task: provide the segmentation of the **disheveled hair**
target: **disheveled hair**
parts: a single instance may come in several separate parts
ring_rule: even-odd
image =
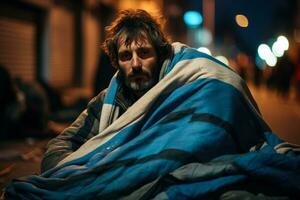
[[[157,54],[159,63],[166,59],[170,57],[172,53],[172,48],[167,36],[163,33],[162,28],[162,21],[158,18],[153,17],[149,13],[144,10],[138,9],[128,9],[120,12],[110,26],[106,27],[106,39],[103,44],[103,48],[105,52],[110,58],[111,62],[114,67],[118,68],[118,47],[121,45],[119,40],[121,36],[125,36],[125,39],[121,42],[124,42],[126,46],[130,45],[134,41],[138,39],[145,39],[149,38]]]

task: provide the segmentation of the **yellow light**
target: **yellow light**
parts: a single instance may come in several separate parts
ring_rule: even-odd
[[[133,8],[134,9],[141,9],[145,10],[150,13],[154,15],[161,15],[161,9],[159,3],[159,1],[141,0],[123,0],[119,1],[118,9],[120,10]]]
[[[235,16],[236,23],[241,27],[245,28],[248,27],[249,24],[248,19],[245,15],[244,15],[239,14]]]

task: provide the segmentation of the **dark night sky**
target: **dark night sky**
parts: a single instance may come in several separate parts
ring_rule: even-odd
[[[256,52],[257,48],[260,43],[267,43],[271,38],[275,38],[280,34],[288,35],[291,31],[291,28],[294,23],[293,20],[294,16],[297,11],[297,0],[273,0],[269,1],[259,0],[215,0],[216,9],[215,12],[215,36],[216,42],[222,44],[224,40],[225,36],[231,36],[236,43],[239,49],[244,51],[253,56]],[[242,28],[237,25],[235,21],[235,15],[242,14],[247,15],[249,22],[248,28]],[[202,14],[202,3],[198,0],[188,0],[189,4],[187,4],[185,10],[191,9],[200,11]]]
[[[293,17],[297,8],[297,0],[274,0],[270,1],[254,0],[216,0],[216,37],[222,38],[226,34],[231,34],[241,50],[243,50],[252,55],[256,53],[257,48],[260,43],[267,43],[272,38],[274,38],[281,34],[287,35],[291,32],[293,23]],[[247,16],[249,21],[249,26],[246,28],[239,27],[235,22],[235,14],[243,14]]]

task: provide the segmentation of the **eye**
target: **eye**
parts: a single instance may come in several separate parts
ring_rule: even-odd
[[[132,55],[130,52],[126,51],[122,52],[120,52],[118,56],[119,56],[119,60],[123,61],[127,61],[131,59]]]
[[[147,58],[151,56],[151,52],[150,49],[146,48],[142,48],[138,50],[138,53],[139,57],[143,58]]]

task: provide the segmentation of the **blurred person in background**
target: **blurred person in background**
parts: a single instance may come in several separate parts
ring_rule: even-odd
[[[1,115],[0,126],[1,138],[6,139],[16,139],[28,137],[43,137],[47,132],[48,108],[48,102],[44,92],[42,88],[37,84],[31,83],[27,83],[23,81],[19,78],[15,79],[12,78],[8,70],[4,66],[0,66],[0,88],[1,96],[0,94],[1,102]]]
[[[6,68],[2,65],[0,65],[0,106],[1,110],[0,119],[0,139],[2,139],[13,138],[17,136],[17,131],[21,116],[22,112],[24,112],[24,100],[22,100],[23,96],[21,93],[19,93],[10,74]]]
[[[282,57],[279,60],[274,71],[275,86],[277,90],[279,95],[284,97],[288,97],[290,90],[293,76],[294,76],[295,69],[296,65],[295,64],[291,58],[289,53],[287,54],[286,54]]]
[[[290,93],[291,85],[292,87],[294,77],[297,76],[297,67],[299,50],[298,52],[297,47],[295,44],[291,43],[288,51],[280,58],[279,58],[277,63],[275,67],[271,71],[271,73],[267,81],[268,88],[275,89],[281,97],[288,97]]]
[[[18,135],[20,138],[29,137],[42,137],[49,136],[48,127],[48,122],[50,111],[49,104],[49,100],[45,91],[38,82],[27,82],[17,77],[14,81],[16,86],[18,90],[23,96],[24,105],[24,109],[20,117],[20,122],[18,125]]]

